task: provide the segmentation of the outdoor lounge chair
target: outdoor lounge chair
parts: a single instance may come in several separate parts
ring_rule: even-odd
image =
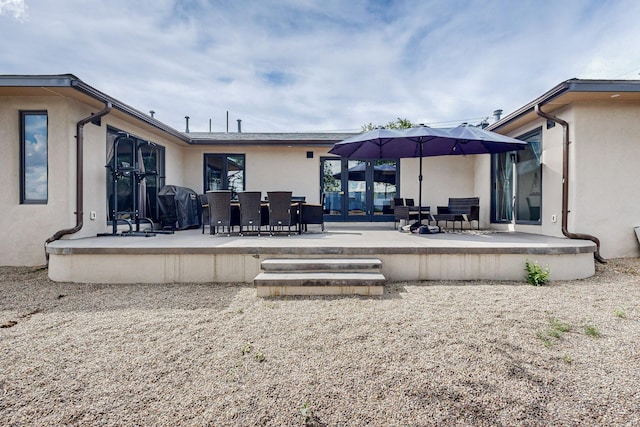
[[[445,227],[449,221],[453,222],[453,228],[455,231],[455,223],[460,222],[462,230],[463,222],[471,223],[471,221],[477,221],[479,230],[479,197],[472,197],[468,198],[449,198],[448,206],[437,206],[437,215],[432,215],[437,224],[441,221],[445,221]]]
[[[217,234],[219,228],[222,227],[223,233],[226,226],[227,228],[227,235],[230,235],[231,229],[231,192],[227,190],[220,190],[218,191],[210,191],[206,193],[209,207],[209,214],[210,234]]]
[[[261,218],[261,192],[257,191],[247,191],[238,193],[240,212],[240,234],[242,237],[243,233],[244,227],[256,229],[258,236],[260,236]]]
[[[307,231],[307,225],[312,224],[319,224],[321,227],[321,231],[324,232],[324,207],[325,197],[324,192],[321,197],[321,204],[309,204],[303,203],[301,206],[300,218],[300,222],[301,226],[304,226],[304,231]]]
[[[291,199],[292,195],[292,191],[277,191],[275,192],[268,192],[269,216],[269,230],[272,237],[275,228],[283,229],[283,227],[287,227],[288,231],[288,235],[290,235],[292,220],[292,211],[291,207],[292,203]]]

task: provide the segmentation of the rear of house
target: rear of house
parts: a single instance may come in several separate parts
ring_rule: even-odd
[[[327,153],[333,144],[352,135],[340,133],[183,133],[93,88],[72,75],[47,76],[0,76],[0,172],[5,191],[0,203],[3,214],[0,221],[4,236],[0,245],[0,265],[41,265],[46,263],[44,245],[49,238],[75,239],[110,232],[116,202],[119,210],[139,208],[141,216],[159,222],[161,214],[155,195],[165,185],[185,186],[199,193],[217,189],[260,191],[287,190],[316,204],[325,195],[325,221],[394,221],[390,201],[395,197],[418,199],[418,159],[383,159],[376,161],[338,158]],[[635,186],[640,180],[638,132],[640,128],[640,81],[613,82],[569,80],[491,125],[488,129],[529,141],[527,150],[514,154],[430,157],[424,159],[423,204],[432,207],[446,205],[449,197],[480,197],[480,227],[562,237],[566,217],[566,232],[598,236],[603,257],[640,256],[640,250],[632,228],[639,225],[640,200],[635,197]],[[115,183],[109,165],[131,166],[144,174],[144,192],[136,191],[136,177],[123,173]],[[564,126],[535,114],[535,105],[569,123],[568,157],[563,152]],[[568,198],[563,204],[563,166],[568,158]],[[81,142],[80,163],[77,153]]]

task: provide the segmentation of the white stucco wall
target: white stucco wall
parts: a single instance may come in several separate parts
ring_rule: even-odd
[[[0,227],[5,233],[0,242],[0,265],[21,265],[30,266],[45,264],[44,242],[60,230],[74,227],[76,223],[76,122],[100,110],[70,98],[52,97],[3,97],[0,103],[0,156],[2,163],[0,178],[5,193],[0,198]],[[181,183],[183,177],[183,147],[108,114],[102,118],[102,126],[84,125],[84,204],[83,227],[79,232],[62,238],[80,238],[108,231],[107,218],[105,171],[106,157],[106,127],[110,125],[165,146],[167,161],[167,177],[173,177]],[[20,173],[19,110],[46,110],[48,114],[48,200],[46,204],[20,204]],[[96,220],[91,220],[89,214],[96,211]]]
[[[423,158],[423,175],[422,190],[423,206],[430,206],[434,214],[437,206],[447,206],[449,197],[472,197],[477,196],[475,186],[475,166],[476,156],[438,156]],[[419,158],[409,158],[400,160],[401,170],[401,198],[414,198],[416,204],[418,203],[419,183],[418,179],[419,171]],[[485,202],[481,198],[481,204]]]
[[[575,122],[572,128],[571,140],[575,154],[571,165],[575,179],[571,188],[573,192],[569,227],[569,231],[593,234],[601,240],[601,254],[605,257],[619,257],[640,256],[640,246],[634,232],[634,227],[640,226],[640,200],[638,186],[640,182],[640,103],[593,103],[575,105]]]
[[[639,103],[591,102],[576,102],[553,112],[554,115],[568,122],[570,131],[569,158],[569,174],[568,231],[572,233],[582,233],[595,236],[601,240],[601,255],[607,258],[640,256],[640,248],[633,228],[640,225],[640,198],[635,197],[640,176],[640,107]],[[562,236],[562,195],[563,129],[560,125],[547,129],[546,120],[538,119],[510,133],[514,138],[542,126],[543,165],[542,176],[542,225],[516,225],[514,230],[553,236]],[[493,228],[508,228],[507,226],[492,224]],[[551,221],[554,215],[557,222]]]
[[[193,189],[198,192],[203,192],[203,157],[205,153],[218,154],[246,154],[246,191],[261,191],[264,197],[268,191],[292,191],[295,196],[306,196],[308,202],[318,203],[320,195],[320,156],[327,156],[328,147],[304,147],[274,146],[270,147],[250,146],[243,145],[239,146],[227,145],[229,146],[192,146],[186,151],[184,159],[185,165],[185,186]],[[313,158],[306,158],[307,151],[315,152]]]
[[[0,265],[38,265],[44,263],[44,241],[57,230],[67,226],[71,221],[73,209],[69,209],[70,180],[70,162],[72,158],[68,148],[68,141],[73,138],[69,125],[69,104],[64,98],[44,97],[19,98],[15,97],[4,97],[0,103],[0,156],[2,163],[0,170],[0,180],[4,193],[0,199],[0,227],[3,231],[3,237],[0,241]],[[19,110],[48,110],[48,204],[20,204],[20,135]]]

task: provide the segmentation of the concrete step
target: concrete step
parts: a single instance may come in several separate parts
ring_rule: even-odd
[[[381,272],[382,263],[379,259],[369,258],[353,258],[331,259],[321,258],[287,259],[267,259],[261,263],[262,273],[255,277],[254,282],[259,297],[290,295],[382,295],[386,279]]]
[[[384,291],[385,278],[381,273],[357,272],[261,272],[254,280],[258,297],[293,295],[382,295]]]
[[[343,272],[334,273],[324,272],[280,272],[276,273],[272,272],[262,272],[254,279],[254,283],[258,286],[272,286],[276,285],[301,286],[335,286],[351,285],[356,286],[360,285],[365,286],[374,286],[384,285],[386,279],[381,273]]]
[[[381,260],[374,258],[343,258],[339,259],[331,258],[308,258],[290,259],[268,259],[261,262],[261,269],[265,271],[279,271],[283,272],[304,271],[355,271],[370,270],[379,271],[382,266]]]

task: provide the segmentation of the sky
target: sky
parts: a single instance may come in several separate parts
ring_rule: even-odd
[[[281,0],[0,0],[0,74],[36,75],[72,73],[91,86],[142,112],[155,111],[155,118],[180,131],[185,131],[185,116],[190,116],[189,131],[215,132],[237,131],[237,118],[242,120],[242,132],[358,132],[367,124],[382,125],[400,118],[435,127],[455,126],[463,122],[476,124],[487,118],[492,122],[494,109],[510,113],[567,79],[640,79],[640,2],[633,0],[467,0]]]

